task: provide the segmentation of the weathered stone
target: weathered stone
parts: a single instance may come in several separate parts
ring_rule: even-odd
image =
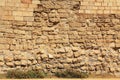
[[[76,58],[80,56],[80,53],[78,52],[74,52],[74,57]]]
[[[42,54],[41,57],[43,59],[48,58],[47,54]]]
[[[10,67],[13,67],[14,65],[14,63],[12,62],[6,62],[6,65]]]
[[[21,65],[26,66],[28,64],[27,60],[21,60]]]
[[[110,67],[110,72],[114,72],[115,70],[115,68],[114,67]]]
[[[48,54],[48,57],[49,59],[53,59],[54,57],[52,54]]]
[[[16,66],[20,66],[21,65],[21,61],[14,61],[14,63]]]
[[[2,55],[0,55],[0,61],[3,62],[4,60],[4,56]]]
[[[100,61],[103,61],[103,58],[102,57],[98,57],[99,62]]]
[[[68,63],[72,63],[73,59],[68,58],[66,61]]]
[[[39,65],[37,65],[36,64],[35,69],[40,70],[43,68]]]
[[[78,51],[80,49],[77,47],[72,47],[73,52],[74,51]]]
[[[91,73],[96,72],[94,73],[99,74],[110,73],[119,76],[120,58],[120,21],[119,0],[100,0],[100,2],[97,0],[60,0],[0,0],[0,37],[0,72],[5,71],[12,69],[20,69],[27,70],[29,69],[42,70],[46,72],[55,72],[58,70],[64,70],[68,68],[73,69],[77,71],[87,71]],[[105,6],[104,11],[103,6]]]
[[[4,62],[0,62],[0,66],[4,66],[5,65]]]
[[[35,60],[31,63],[33,64],[37,64],[37,61]]]
[[[6,54],[4,58],[6,62],[13,61],[14,60],[13,55],[14,54]]]

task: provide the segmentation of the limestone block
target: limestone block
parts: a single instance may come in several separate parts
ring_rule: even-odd
[[[25,66],[29,63],[28,62],[27,60],[21,60],[21,65]]]
[[[26,32],[22,30],[14,29],[13,33],[14,32],[16,34],[23,34],[23,36]]]
[[[10,54],[5,54],[5,57],[4,58],[6,62],[9,62],[14,60],[13,54],[8,53]]]
[[[32,4],[40,4],[40,1],[38,0],[32,0]]]
[[[30,54],[32,53],[23,52],[23,54],[22,52],[20,56],[22,60],[29,60],[27,59],[31,60],[34,60],[34,55]]]
[[[13,18],[15,18],[15,20],[19,21],[23,21],[23,17],[19,16],[21,17],[17,16]]]
[[[13,67],[14,65],[14,63],[12,62],[6,62],[6,65],[10,67]]]
[[[33,12],[31,11],[23,11],[22,14],[24,16],[33,17]]]
[[[49,20],[54,23],[55,22],[59,22],[60,20],[59,14],[58,14],[56,10],[52,10],[49,14]]]
[[[3,62],[4,60],[4,56],[2,55],[0,55],[0,61]]]
[[[28,65],[31,65],[32,63],[29,59],[28,61]]]
[[[14,60],[21,60],[22,59],[22,55],[18,54],[19,55],[14,55]]]
[[[54,57],[52,54],[48,54],[48,57],[49,59],[53,59]]]
[[[81,54],[78,52],[74,52],[74,57],[76,58],[80,56]]]
[[[52,67],[52,65],[47,64],[46,67],[47,69],[51,69]]]
[[[62,64],[58,64],[58,69],[63,69],[64,67]]]
[[[114,72],[115,70],[115,68],[111,66],[110,68],[110,72]]]
[[[0,62],[0,66],[4,66],[6,64],[4,62]]]
[[[78,51],[79,49],[79,47],[72,47],[73,52],[74,51]]]
[[[31,22],[34,21],[34,17],[23,17],[23,20],[29,22],[33,23]]]
[[[120,42],[118,43],[116,43],[116,47],[120,47]]]
[[[39,65],[37,65],[36,64],[35,69],[40,70],[43,68]]]
[[[14,63],[16,66],[20,66],[21,65],[21,61],[14,61]]]
[[[73,61],[74,60],[69,58],[65,61],[68,63],[72,63]]]
[[[37,64],[37,60],[35,60],[31,63],[33,64]]]
[[[70,67],[70,65],[68,64],[63,64],[64,66],[64,68],[69,69]]]
[[[17,17],[20,16],[22,17],[22,21],[23,20],[22,13],[22,11],[13,11],[13,15],[16,16],[15,21]]]
[[[14,26],[25,26],[27,23],[23,21],[15,21],[11,24]]]
[[[83,70],[87,70],[89,68],[85,66],[84,66],[80,68]]]
[[[63,48],[62,48],[55,49],[55,52],[60,53],[64,53],[65,51],[65,49]]]
[[[119,24],[120,20],[118,19],[112,19],[112,22],[115,24]]]
[[[42,53],[41,58],[44,59],[48,58],[47,54],[43,54]]]

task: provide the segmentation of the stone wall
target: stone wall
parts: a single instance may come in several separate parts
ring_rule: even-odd
[[[109,73],[120,77],[120,62],[119,64],[120,56],[120,24],[119,5],[119,0],[2,0],[0,3],[0,11],[1,9],[0,18],[0,72],[5,72],[12,69],[38,69],[43,70],[46,72],[54,72],[58,70],[63,70],[68,68],[73,69],[80,71],[85,71],[98,74],[105,73]]]

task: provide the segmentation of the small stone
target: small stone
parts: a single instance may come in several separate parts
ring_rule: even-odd
[[[26,66],[28,64],[27,60],[21,60],[21,65]]]
[[[83,70],[87,70],[88,68],[84,66],[80,68]]]
[[[115,70],[115,68],[111,67],[110,68],[110,72],[114,72]]]
[[[32,64],[30,60],[28,60],[28,65],[31,65]]]
[[[48,53],[48,57],[49,59],[53,59],[55,57],[53,55],[49,54]]]
[[[31,63],[36,64],[37,64],[37,61],[35,60]]]
[[[0,66],[3,66],[4,64],[4,62],[0,62]]]
[[[80,56],[80,53],[78,52],[74,52],[74,57],[76,58]]]
[[[0,61],[4,61],[4,56],[2,55],[0,55]]]
[[[42,54],[41,57],[43,59],[48,58],[47,54]]]
[[[17,66],[21,65],[21,62],[20,61],[16,61],[13,63]]]
[[[100,61],[103,61],[103,58],[102,57],[98,57],[99,62]]]
[[[65,61],[68,63],[72,63],[73,60],[69,58]]]
[[[14,59],[12,54],[8,54],[4,56],[6,57],[4,58],[6,62],[13,61],[13,59]]]
[[[14,63],[12,62],[6,62],[6,65],[10,67],[13,67],[14,65]]]
[[[78,51],[79,49],[79,47],[72,47],[73,52],[74,51]]]
[[[36,64],[35,69],[40,70],[43,68],[39,65],[37,65]]]

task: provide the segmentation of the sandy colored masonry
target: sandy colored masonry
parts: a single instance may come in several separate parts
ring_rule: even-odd
[[[31,69],[42,70],[47,73],[47,72],[54,73],[59,70],[62,71],[66,69],[73,69],[77,71],[82,71],[92,73],[100,74],[104,74],[108,73],[115,76],[120,77],[120,20],[120,0],[0,0],[0,73],[3,73],[9,70],[16,69],[24,69],[22,70]]]

